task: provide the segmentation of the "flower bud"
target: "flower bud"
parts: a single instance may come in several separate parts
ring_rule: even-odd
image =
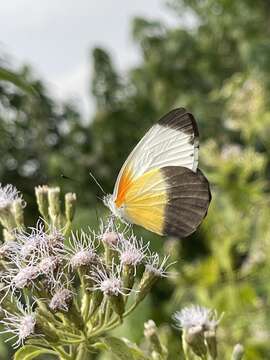
[[[83,321],[81,317],[81,315],[77,309],[76,306],[73,301],[73,295],[72,291],[66,288],[60,288],[54,295],[51,300],[49,304],[49,307],[52,311],[57,312],[63,312],[65,315],[65,317],[79,328],[81,329],[83,326]]]
[[[101,237],[105,252],[104,254],[105,260],[106,265],[111,265],[115,252],[113,248],[116,245],[118,241],[118,235],[116,232],[110,231],[112,232],[105,232]]]
[[[77,328],[82,330],[84,326],[84,322],[80,312],[78,310],[75,304],[76,303],[72,303],[72,304],[69,310],[66,314],[66,315],[70,322],[72,322]]]
[[[143,275],[138,287],[138,291],[136,295],[136,303],[137,303],[141,302],[150,291],[152,287],[158,279],[159,277],[155,272],[149,271],[146,269]]]
[[[59,187],[55,187],[53,188],[48,188],[48,193],[49,211],[49,215],[55,227],[57,224],[58,226],[57,221],[59,219],[61,211],[60,208],[60,189]]]
[[[20,198],[13,201],[11,210],[13,214],[15,221],[16,224],[18,228],[24,228],[24,215],[23,210],[24,204],[22,199]]]
[[[102,291],[98,290],[95,290],[93,294],[91,300],[90,308],[89,313],[89,317],[91,317],[96,311],[99,307],[103,299],[103,295]]]
[[[3,234],[4,242],[14,241],[15,240],[15,236],[14,231],[8,231],[8,230],[4,228],[3,230]]]
[[[184,330],[183,335],[183,339],[195,354],[200,357],[205,357],[207,353],[207,348],[205,344],[204,337],[204,331],[202,327],[200,326],[194,326]]]
[[[123,295],[119,293],[118,295],[107,295],[108,298],[115,313],[121,318],[125,310],[125,304]]]
[[[134,285],[136,268],[132,265],[123,265],[123,287],[124,287],[127,294],[132,290],[133,286]]]
[[[51,253],[57,252],[62,250],[64,246],[64,242],[65,238],[61,230],[57,230],[56,228],[52,228],[50,232],[51,233],[48,233],[46,237],[47,243],[47,247]]]
[[[144,323],[144,336],[149,339],[154,351],[162,355],[163,353],[163,349],[160,341],[158,336],[157,329],[155,322],[152,320],[150,320]]]
[[[154,253],[149,256],[146,260],[145,270],[139,285],[139,291],[137,295],[136,302],[137,303],[138,303],[143,300],[157,280],[162,277],[167,277],[169,273],[168,273],[167,269],[172,265],[167,263],[169,256],[165,256],[162,261],[160,257],[157,253]]]
[[[98,258],[96,253],[90,250],[84,250],[82,249],[75,253],[74,254],[70,259],[70,264],[73,270],[74,269],[79,269],[86,274],[89,267],[91,264],[95,264],[98,262]]]
[[[232,355],[231,360],[241,360],[243,358],[244,352],[244,347],[240,344],[238,344],[234,347]]]
[[[16,228],[15,220],[13,215],[11,211],[10,205],[8,205],[8,206],[4,208],[0,208],[0,222],[4,229],[12,233],[12,230]]]
[[[41,260],[38,265],[39,270],[42,275],[46,275],[47,276],[54,273],[59,267],[61,259],[56,256],[48,256],[41,259]]]
[[[204,335],[205,335],[205,339],[207,344],[208,350],[208,351],[210,355],[213,360],[217,359],[217,346],[216,331],[214,330],[210,330],[206,331]]]
[[[38,205],[38,209],[40,213],[43,217],[44,219],[48,219],[48,186],[46,185],[41,186],[35,187],[36,200]]]
[[[69,193],[65,194],[65,212],[66,218],[68,222],[72,222],[74,217],[75,212],[76,200],[77,200],[76,195],[75,193]]]

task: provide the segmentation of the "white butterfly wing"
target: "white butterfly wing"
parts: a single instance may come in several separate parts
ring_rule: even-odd
[[[199,137],[197,126],[194,117],[183,108],[179,108],[171,111],[163,117],[154,125],[150,129],[132,151],[123,165],[118,175],[113,194],[114,199],[117,197],[119,183],[123,173],[128,169],[131,174],[132,181],[149,171],[155,168],[161,168],[169,166],[178,166],[185,167],[196,172],[198,164],[198,159]]]

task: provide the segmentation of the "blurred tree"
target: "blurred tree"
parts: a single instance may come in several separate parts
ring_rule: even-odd
[[[0,152],[0,178],[3,183],[12,183],[25,193],[27,202],[32,202],[33,196],[33,187],[38,184],[62,182],[65,189],[71,188],[80,194],[82,188],[86,188],[89,182],[89,169],[91,165],[91,135],[88,126],[82,122],[80,115],[72,103],[67,103],[60,106],[50,98],[43,83],[35,78],[31,69],[25,66],[15,72],[3,66],[0,69],[0,129],[1,133]],[[62,181],[61,174],[72,177],[74,173],[79,175],[71,185],[69,181]],[[91,191],[83,195],[82,202],[89,203],[93,198]]]

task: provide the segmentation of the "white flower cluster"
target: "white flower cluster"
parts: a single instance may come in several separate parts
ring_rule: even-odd
[[[106,223],[102,222],[98,233],[90,230],[86,232],[82,230],[72,232],[70,226],[74,213],[75,195],[64,197],[67,201],[65,215],[61,214],[60,197],[60,189],[51,188],[43,186],[36,188],[37,203],[43,218],[38,221],[35,227],[25,228],[22,217],[17,217],[20,221],[20,226],[15,226],[16,222],[8,222],[15,227],[7,229],[8,236],[5,241],[0,247],[0,304],[4,309],[15,308],[9,304],[17,303],[19,311],[15,314],[13,310],[3,310],[4,317],[1,322],[5,327],[4,332],[11,332],[17,339],[14,346],[20,345],[28,338],[38,334],[46,337],[54,328],[56,332],[54,336],[58,336],[57,328],[61,325],[74,324],[67,329],[72,329],[71,342],[78,335],[77,330],[87,332],[102,328],[106,329],[106,324],[123,318],[124,314],[132,308],[126,309],[127,301],[131,291],[135,292],[135,306],[146,296],[157,279],[168,275],[168,256],[161,260],[158,254],[150,252],[149,243],[145,244],[142,239],[138,239],[127,225],[117,225],[112,217]],[[0,206],[6,206],[16,200],[21,198],[18,191],[13,186],[0,187]],[[105,321],[102,317],[105,309],[106,316]],[[48,320],[53,323],[47,325]],[[137,271],[140,266],[142,271]],[[66,222],[62,222],[65,216]],[[60,317],[56,314],[62,313]]]

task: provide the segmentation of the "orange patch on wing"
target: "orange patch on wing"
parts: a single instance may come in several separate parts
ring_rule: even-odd
[[[165,216],[165,210],[168,199],[167,192],[167,187],[165,179],[159,169],[151,170],[132,182],[125,196],[125,214],[127,219],[132,223],[142,226],[147,229],[158,234],[162,235],[163,231]]]
[[[120,207],[125,200],[126,194],[129,189],[132,185],[132,172],[130,169],[126,168],[123,173],[120,179],[119,184],[117,196],[115,203],[117,207]]]

